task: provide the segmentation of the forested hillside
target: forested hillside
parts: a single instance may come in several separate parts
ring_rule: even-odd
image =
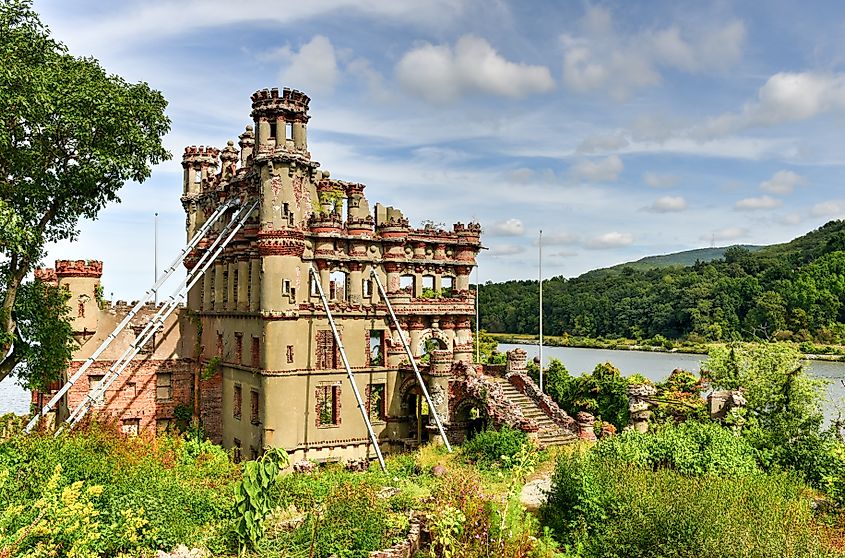
[[[845,221],[830,221],[822,227],[788,243],[763,247],[754,252],[739,246],[728,248],[721,259],[691,265],[645,269],[627,266],[592,271],[573,279],[558,277],[544,281],[544,330],[546,334],[644,339],[660,335],[672,339],[710,340],[766,338],[805,340],[833,343],[845,341]],[[510,281],[502,283],[482,285],[480,292],[481,327],[492,332],[537,333],[538,281]]]

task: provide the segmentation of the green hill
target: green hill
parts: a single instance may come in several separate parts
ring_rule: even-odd
[[[616,265],[611,268],[632,267],[639,269],[646,269],[677,266],[681,266],[685,267],[694,265],[697,262],[705,263],[722,258],[727,249],[738,246],[752,252],[758,251],[766,247],[755,245],[732,245],[734,246],[703,248],[690,250],[667,254],[652,256],[648,256],[635,261]]]
[[[547,334],[644,339],[659,335],[671,339],[715,340],[773,338],[840,343],[845,343],[845,221],[831,221],[820,228],[786,243],[763,246],[737,246],[689,251],[648,258],[610,268],[594,270],[572,279],[558,277],[544,281],[544,319]],[[537,334],[538,285],[536,281],[509,281],[502,283],[483,285],[480,290],[481,327],[493,332]]]

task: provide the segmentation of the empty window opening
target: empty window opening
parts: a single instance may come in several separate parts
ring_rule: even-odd
[[[100,394],[95,394],[103,380],[104,376],[102,375],[88,375],[89,383],[89,394],[93,399],[93,404],[96,406],[100,406],[104,405],[105,401],[105,391],[98,393]]]
[[[277,122],[275,121],[270,121],[269,124],[269,139],[274,140],[276,139],[277,135]]]
[[[159,436],[167,433],[171,431],[172,427],[172,418],[157,418],[156,421],[156,432]]]
[[[211,309],[216,301],[215,282],[215,273],[212,272],[207,275],[207,279],[209,282],[209,303]]]
[[[291,122],[286,122],[285,125],[285,139],[292,140],[293,138],[293,123]]]
[[[370,384],[368,387],[368,396],[367,400],[369,417],[371,421],[384,421],[386,418],[386,411],[385,406],[386,402],[385,395],[385,383],[379,383],[377,384]]]
[[[454,278],[450,276],[443,276],[441,279],[441,292],[442,296],[447,297],[451,297],[453,293],[454,287]]]
[[[140,429],[140,418],[131,418],[129,419],[123,419],[121,429],[122,433],[128,436],[138,436]]]
[[[172,400],[173,388],[172,381],[173,383],[173,377],[172,373],[158,373],[156,376],[156,398],[157,402],[168,402]]]
[[[233,417],[239,420],[241,419],[242,409],[242,389],[240,385],[236,384],[234,387],[233,398]]]
[[[240,272],[237,268],[233,274],[233,301],[236,305],[239,301],[239,284]]]
[[[339,302],[346,301],[347,281],[347,274],[342,271],[335,271],[330,274],[329,295],[330,300],[339,301]]]
[[[220,331],[217,334],[217,356],[222,358],[223,354],[224,344],[223,339],[223,335]]]
[[[322,385],[317,387],[317,426],[336,426],[340,424],[340,387],[337,383],[332,385]]]
[[[285,279],[287,280],[283,280],[282,289],[282,293],[285,295],[289,295],[291,291],[291,285],[290,280]]]
[[[400,291],[414,296],[415,294],[416,277],[413,275],[401,275],[400,278]]]
[[[194,169],[194,183],[197,184],[201,183],[202,179],[202,174],[200,169]]]
[[[362,284],[362,290],[364,298],[372,298],[373,294],[373,283],[372,279],[363,279]]]
[[[319,295],[319,282],[318,284],[319,279],[312,275],[310,278],[310,294],[315,297]]]
[[[371,366],[384,366],[384,330],[371,330],[370,333],[369,347],[370,363]]]
[[[225,306],[228,302],[229,282],[229,274],[227,269],[222,272],[222,302]]]
[[[259,393],[255,390],[250,390],[250,420],[251,424],[259,424]]]
[[[435,277],[432,275],[424,275],[422,278],[422,296],[426,298],[433,298],[440,294],[436,292],[435,287]]]

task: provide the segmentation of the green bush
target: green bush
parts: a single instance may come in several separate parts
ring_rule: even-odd
[[[809,500],[802,495],[803,487],[786,474],[761,474],[736,477],[690,476],[671,469],[649,470],[590,452],[584,455],[560,459],[553,478],[553,488],[548,502],[541,510],[541,519],[562,543],[579,549],[579,558],[672,558],[705,556],[709,558],[753,557],[758,558],[812,558],[843,555],[825,547],[824,527],[816,522]]]
[[[599,457],[613,459],[654,470],[668,468],[676,470],[683,474],[692,475],[712,474],[739,477],[760,472],[754,448],[743,437],[738,437],[731,431],[716,424],[688,422],[675,426],[667,426],[653,433],[642,434],[634,431],[627,431],[618,436],[603,440],[595,446],[592,453]]]
[[[522,431],[503,426],[500,430],[489,429],[482,432],[463,444],[462,451],[465,458],[469,461],[484,467],[499,466],[505,468],[509,466],[510,460],[501,457],[513,458],[528,441],[527,435]]]
[[[6,469],[1,512],[23,504],[24,510],[0,528],[0,541],[11,536],[19,529],[34,522],[39,512],[31,504],[42,498],[46,487],[54,486],[57,495],[67,490],[87,499],[84,504],[91,508],[90,520],[107,529],[127,523],[127,513],[133,513],[132,521],[143,521],[143,537],[136,545],[146,550],[170,549],[180,543],[216,548],[225,547],[224,534],[228,527],[232,485],[237,476],[237,467],[221,457],[222,449],[201,443],[194,445],[175,437],[147,438],[127,438],[119,433],[113,425],[93,423],[87,427],[58,438],[47,435],[20,436],[0,443],[0,469]],[[104,536],[96,550],[100,555],[111,556],[124,549],[126,542],[119,537],[112,539]],[[58,465],[62,468],[60,476],[55,476]]]
[[[544,375],[544,389],[561,408],[571,416],[575,416],[581,410],[592,414],[599,420],[613,424],[617,430],[622,430],[628,423],[628,398],[627,394],[628,380],[622,376],[619,370],[610,363],[598,364],[592,373],[575,377],[570,375],[563,364],[556,359],[552,359]]]

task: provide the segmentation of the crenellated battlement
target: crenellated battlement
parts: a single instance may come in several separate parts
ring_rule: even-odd
[[[307,122],[309,118],[307,114],[310,98],[305,94],[298,90],[286,88],[282,89],[281,96],[278,88],[257,90],[251,97],[253,118],[263,118],[275,117],[282,114],[292,117],[297,121]]]
[[[216,163],[220,152],[218,148],[211,146],[198,146],[194,145],[185,147],[182,160],[183,160],[183,166],[189,163],[195,162]]]
[[[86,277],[101,278],[103,269],[103,262],[96,260],[55,260],[55,273],[57,278],[70,277]]]
[[[56,272],[54,268],[38,268],[34,270],[34,275],[36,279],[48,284],[57,285],[57,277]]]

